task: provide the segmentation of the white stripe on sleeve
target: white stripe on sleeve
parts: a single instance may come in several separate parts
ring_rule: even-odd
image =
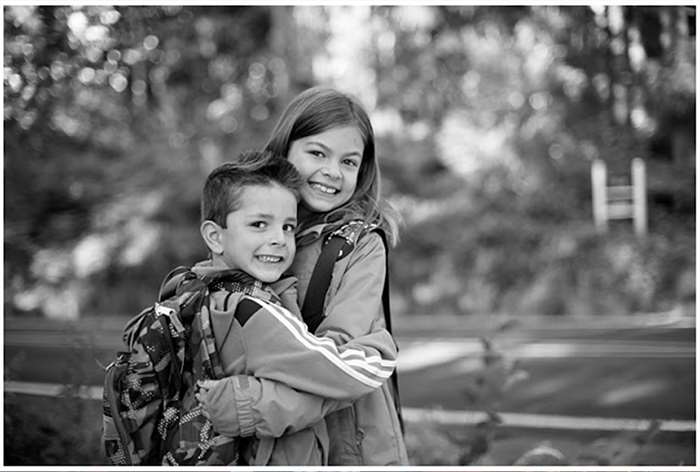
[[[320,346],[326,346],[337,353],[342,359],[348,359],[355,356],[373,365],[377,365],[388,368],[392,370],[396,367],[397,361],[384,359],[378,355],[368,355],[362,350],[351,348],[347,348],[340,352],[337,345],[332,339],[325,337],[319,337],[308,331],[308,326],[300,320],[285,308],[267,303],[267,306],[271,306],[274,309],[279,310],[279,313],[290,321],[295,326],[296,330],[303,334],[308,336],[309,341]]]
[[[259,303],[271,314],[303,345],[308,349],[319,353],[344,372],[364,384],[374,388],[381,386],[382,382],[369,377],[358,371],[358,367],[382,379],[388,378],[391,374],[391,370],[384,370],[373,365],[366,360],[359,359],[348,361],[344,359],[333,341],[327,338],[319,338],[309,333],[305,325],[284,308],[269,303],[260,299],[254,298],[253,300]],[[395,364],[395,361],[385,361],[391,363]],[[375,359],[379,356],[369,356]],[[356,354],[363,354],[360,350]]]

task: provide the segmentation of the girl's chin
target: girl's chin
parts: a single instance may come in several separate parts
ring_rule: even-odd
[[[327,204],[321,204],[313,203],[308,205],[307,206],[311,212],[316,213],[325,213],[330,211],[337,207],[334,205],[329,203]]]
[[[314,213],[325,213],[333,210],[343,205],[346,201],[340,201],[335,199],[315,198],[303,198],[303,207],[308,211]]]

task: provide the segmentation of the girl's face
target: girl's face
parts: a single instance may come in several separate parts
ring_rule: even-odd
[[[288,159],[298,170],[304,181],[301,190],[301,198],[305,207],[315,212],[328,212],[344,204],[350,200],[355,190],[364,149],[364,145],[360,131],[356,126],[350,125],[331,128],[323,132],[298,139],[291,143],[288,155]]]

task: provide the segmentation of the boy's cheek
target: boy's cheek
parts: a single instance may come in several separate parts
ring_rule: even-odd
[[[292,242],[289,246],[289,256],[285,262],[285,267],[284,271],[288,270],[291,266],[293,262],[296,252],[296,247],[294,242]]]

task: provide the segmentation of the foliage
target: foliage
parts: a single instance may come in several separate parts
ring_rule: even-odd
[[[370,111],[376,132],[385,193],[406,218],[402,239],[392,258],[395,305],[397,312],[597,314],[666,310],[694,300],[694,231],[695,7],[662,6],[512,6],[296,6],[8,6],[4,7],[5,313],[36,313],[72,319],[85,312],[135,312],[150,301],[162,275],[175,265],[192,263],[205,255],[197,232],[199,186],[210,169],[245,149],[261,146],[282,108],[299,89],[319,83],[337,86],[359,96]],[[625,180],[632,156],[644,157],[648,167],[650,236],[637,242],[624,221],[605,237],[595,234],[590,216],[590,160],[604,158],[615,179]]]
[[[69,395],[58,398],[29,397],[15,394],[6,394],[4,408],[4,464],[18,466],[55,465],[100,465],[105,463],[102,459],[99,421],[101,417],[101,408],[98,402],[77,401]]]
[[[694,238],[692,183],[680,175],[692,176],[695,163],[691,144],[694,139],[691,127],[667,128],[666,113],[693,122],[695,93],[686,73],[693,66],[694,37],[684,36],[683,11],[648,8],[616,8],[560,7],[502,8],[446,7],[438,9],[433,22],[422,26],[436,47],[427,49],[413,47],[420,35],[411,29],[414,40],[397,36],[396,43],[407,49],[405,68],[410,72],[429,67],[440,72],[429,81],[420,73],[408,74],[394,98],[400,111],[414,106],[414,112],[402,114],[409,123],[429,123],[437,131],[417,137],[417,142],[405,146],[406,136],[392,137],[386,154],[397,160],[391,168],[410,168],[397,187],[408,193],[397,203],[411,213],[403,242],[392,261],[404,278],[406,306],[422,306],[424,312],[593,314],[664,310],[691,300],[695,292],[680,288],[693,271],[694,257],[689,245]],[[604,158],[611,170],[611,181],[628,179],[630,161],[633,156],[644,156],[649,168],[650,238],[635,242],[627,222],[620,222],[607,237],[597,236],[591,225],[590,164],[593,158]],[[675,37],[678,50],[666,46],[645,57],[644,47],[661,33],[650,26],[662,22],[667,35]],[[441,184],[427,195],[423,189],[409,192],[420,176]],[[621,264],[615,250],[622,244],[639,256]],[[383,76],[392,83],[400,73],[395,70]],[[422,90],[416,103],[406,90]],[[664,87],[666,75],[675,77],[673,87]],[[684,106],[671,97],[678,93],[686,97]],[[671,141],[678,145],[663,148],[657,143]],[[657,107],[662,101],[668,105],[663,112]],[[438,164],[427,157],[438,154]],[[436,153],[426,152],[433,142]]]
[[[52,304],[58,316],[76,316],[82,309],[134,311],[153,295],[140,287],[155,286],[166,267],[204,256],[197,234],[199,186],[207,172],[221,161],[263,140],[262,123],[269,116],[268,106],[281,91],[274,74],[284,74],[284,65],[270,57],[263,44],[253,40],[269,30],[269,11],[263,8],[99,7],[11,7],[5,9],[6,67],[10,70],[5,89],[5,176],[6,211],[5,248],[10,260],[5,269],[12,293],[25,292],[28,304],[52,315]],[[116,294],[135,293],[116,305],[105,288]],[[72,290],[75,300],[57,300],[59,291]]]

